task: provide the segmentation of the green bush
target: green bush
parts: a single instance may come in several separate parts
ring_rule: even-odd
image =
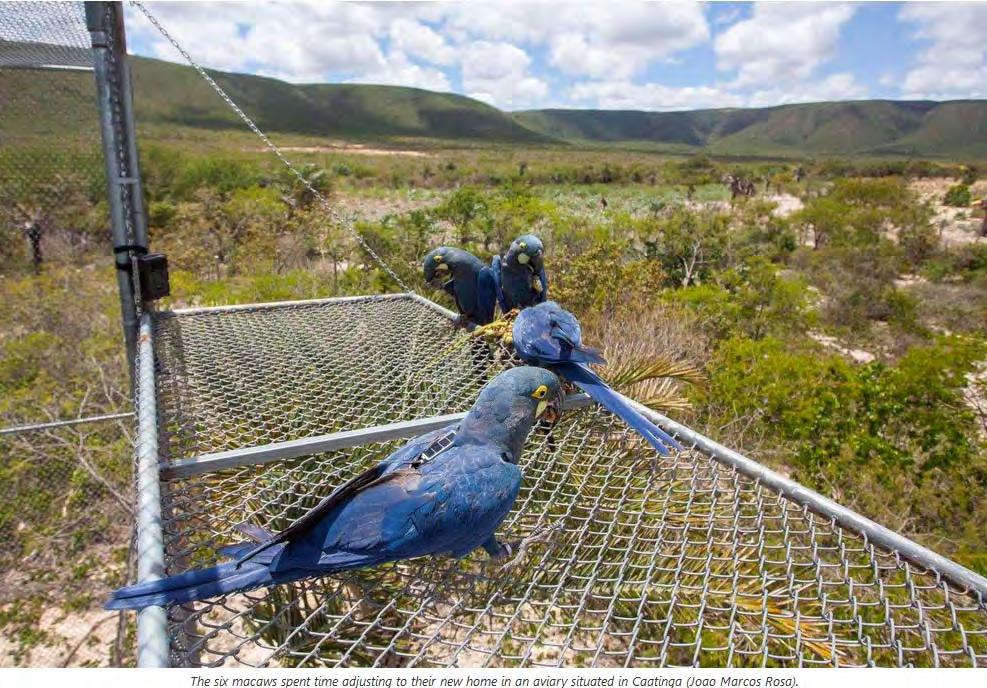
[[[958,184],[949,188],[943,200],[944,204],[951,207],[969,207],[971,200],[971,194],[969,186],[965,184]]]
[[[841,496],[843,501],[894,527],[906,525],[912,533],[941,533],[949,537],[969,531],[969,521],[987,515],[987,459],[978,440],[974,413],[962,400],[966,377],[986,352],[983,340],[946,336],[929,345],[914,347],[894,366],[876,362],[857,366],[834,354],[822,354],[809,348],[795,349],[774,337],[756,341],[740,336],[723,343],[709,365],[710,381],[701,396],[701,409],[716,423],[728,423],[739,417],[756,419],[750,433],[766,435],[774,446],[785,448],[781,455],[797,481]],[[982,550],[982,539],[972,536]]]

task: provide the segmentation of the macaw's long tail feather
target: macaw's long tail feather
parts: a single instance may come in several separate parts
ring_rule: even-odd
[[[568,362],[555,365],[553,369],[564,377],[578,386],[596,401],[618,416],[645,439],[663,456],[668,456],[670,447],[681,450],[682,446],[672,437],[634,408],[620,395],[608,386],[605,381],[584,365]]]
[[[572,332],[568,332],[564,327],[553,326],[551,333],[552,338],[562,343],[563,351],[563,356],[568,356],[568,360],[575,362],[584,363],[604,364],[607,362],[599,350],[582,344],[577,331],[573,337]]]
[[[606,361],[599,350],[591,347],[581,345],[577,348],[573,348],[569,354],[569,360],[578,363],[606,364]]]
[[[114,592],[112,598],[104,605],[107,610],[132,609],[141,609],[148,606],[164,606],[189,602],[209,598],[228,593],[242,591],[272,584],[274,580],[267,565],[251,563],[238,568],[235,564],[224,564],[206,569],[197,570],[171,577],[122,588]]]

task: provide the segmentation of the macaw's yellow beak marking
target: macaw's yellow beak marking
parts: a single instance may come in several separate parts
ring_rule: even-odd
[[[439,263],[435,268],[435,272],[441,272],[450,270],[448,265],[443,263]]]
[[[523,265],[527,264],[530,260],[530,256],[528,254],[521,252],[517,257],[518,262]]]
[[[536,408],[536,418],[539,418],[545,412],[548,407],[549,403],[547,399],[549,388],[545,385],[541,385],[530,395],[539,402]]]

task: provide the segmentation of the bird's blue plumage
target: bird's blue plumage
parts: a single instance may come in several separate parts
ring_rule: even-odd
[[[447,292],[454,300],[458,311],[468,321],[479,325],[488,324],[493,320],[496,304],[496,294],[494,282],[490,267],[483,264],[476,256],[462,249],[443,246],[429,252],[423,262],[423,274],[426,282]]]
[[[533,235],[522,235],[513,241],[504,257],[496,256],[492,259],[490,267],[493,273],[498,301],[504,313],[516,308],[525,308],[546,301],[548,292],[548,282],[544,264],[544,247],[541,241]]]
[[[259,546],[251,541],[222,549],[239,560],[117,590],[105,606],[112,610],[178,604],[234,592],[413,557],[449,554],[460,558],[479,546],[494,554],[499,551],[494,532],[514,504],[522,479],[517,465],[525,440],[546,402],[561,396],[560,382],[553,372],[522,366],[503,372],[485,386],[468,415],[458,424],[417,437],[376,466],[340,487],[308,514],[283,532],[272,536],[253,526],[242,529],[253,537],[269,538]]]
[[[682,449],[678,442],[628,403],[624,397],[609,387],[606,382],[590,369],[587,364],[605,362],[600,352],[582,344],[580,327],[577,318],[554,303],[549,301],[523,310],[518,314],[513,327],[513,344],[520,358],[526,363],[545,366],[578,386],[596,401],[622,419],[663,455],[667,455],[669,447]]]

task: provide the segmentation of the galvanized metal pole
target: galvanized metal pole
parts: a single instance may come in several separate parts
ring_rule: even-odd
[[[132,100],[127,66],[122,6],[117,2],[86,2],[85,6],[87,25],[91,35],[95,78],[98,100],[113,244],[128,365],[132,384],[137,350],[138,308],[139,300],[133,272],[134,256],[147,249],[147,232],[144,217],[142,193],[136,161],[136,144],[134,134]]]
[[[137,398],[138,430],[136,445],[137,497],[137,583],[143,583],[165,577],[158,446],[155,374],[151,316],[144,313],[140,326],[138,354],[138,394]],[[138,667],[169,667],[169,638],[167,630],[167,611],[159,606],[151,606],[138,611],[137,642]]]

